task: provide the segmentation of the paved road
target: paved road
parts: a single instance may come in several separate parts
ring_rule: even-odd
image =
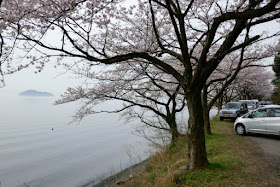
[[[271,165],[276,167],[280,169],[280,138],[279,136],[261,135],[254,134],[254,135],[251,134],[245,137],[248,139],[263,150],[265,154],[265,158]]]

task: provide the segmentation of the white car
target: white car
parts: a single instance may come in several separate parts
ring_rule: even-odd
[[[247,133],[257,133],[266,134],[279,135],[280,137],[280,105],[267,105],[267,106],[257,109],[246,114],[241,117],[237,118],[234,124],[234,130],[240,135],[244,135]]]

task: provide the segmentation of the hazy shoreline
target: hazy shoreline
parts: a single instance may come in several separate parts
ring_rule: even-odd
[[[96,184],[95,185],[95,181],[93,181],[81,186],[82,187],[109,187],[119,186],[118,183],[123,183],[131,178],[132,178],[140,171],[144,169],[147,163],[148,159],[141,161],[141,162],[131,166],[109,177],[103,180]]]

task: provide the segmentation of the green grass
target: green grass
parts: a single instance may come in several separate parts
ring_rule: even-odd
[[[209,186],[207,185],[229,186],[241,184],[247,179],[245,175],[241,172],[243,165],[242,158],[236,153],[236,149],[233,148],[241,144],[245,144],[244,140],[240,137],[235,134],[231,128],[232,126],[232,122],[221,122],[216,118],[212,121],[211,126],[213,134],[206,136],[206,145],[207,155],[210,165],[202,170],[192,171],[186,171],[180,174],[182,176],[174,176],[175,181],[174,185],[181,186]],[[238,178],[238,181],[235,179]],[[178,180],[175,179],[179,178]]]
[[[217,117],[211,121],[211,127],[213,134],[206,136],[206,146],[207,154],[210,165],[201,170],[194,171],[190,171],[181,168],[188,164],[187,153],[186,138],[182,138],[175,144],[171,145],[161,152],[151,157],[145,169],[132,180],[128,182],[125,186],[193,186],[260,186],[259,178],[264,176],[260,175],[259,170],[267,167],[264,163],[259,167],[261,160],[254,158],[254,154],[250,152],[248,143],[244,139],[244,138],[236,134],[233,129],[233,123],[229,121],[219,121]],[[269,183],[262,183],[266,186],[273,186],[273,184]],[[268,171],[267,176],[271,174]]]

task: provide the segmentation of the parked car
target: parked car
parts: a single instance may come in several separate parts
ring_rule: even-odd
[[[241,117],[237,118],[234,124],[234,128],[238,135],[244,135],[247,133],[258,133],[265,134],[280,135],[280,105],[268,105],[261,108],[255,110],[246,114]]]
[[[236,102],[228,102],[220,111],[219,116],[221,121],[223,121],[225,119],[231,119],[235,120],[236,118],[241,116],[248,112],[248,109],[246,103]]]
[[[246,103],[248,108],[248,110],[253,110],[257,108],[255,102],[252,100],[239,100],[239,102]]]
[[[263,101],[259,102],[259,108],[263,107],[267,105],[273,105],[273,102],[271,101]]]
[[[259,101],[256,99],[252,99],[253,103],[254,101],[255,108],[258,108],[259,106]]]

